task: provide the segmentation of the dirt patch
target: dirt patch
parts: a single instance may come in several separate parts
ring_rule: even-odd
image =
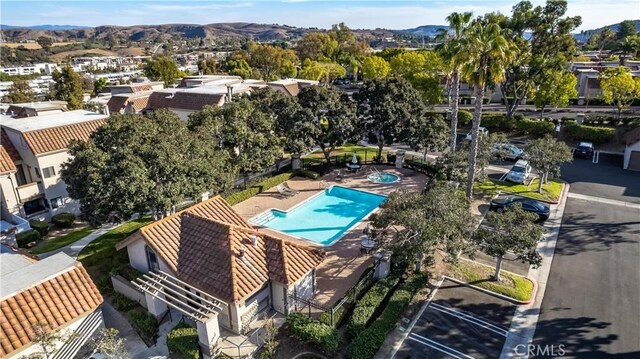
[[[273,359],[290,359],[304,353],[309,358],[325,358],[320,351],[311,345],[298,340],[291,334],[287,325],[285,323],[279,330],[276,339],[279,343],[277,351]]]
[[[116,53],[120,56],[144,56],[145,54],[145,49],[141,47],[130,47],[128,48],[121,48],[116,50]]]
[[[88,54],[97,54],[103,56],[118,56],[117,52],[107,50],[99,49],[85,49],[81,50],[77,50],[67,51],[61,52],[50,56],[51,60],[56,62],[60,62],[70,56],[73,57],[82,56]]]
[[[27,49],[41,49],[41,46],[37,43],[33,42],[35,43],[4,43],[0,44],[0,47],[17,48],[21,46],[22,46]],[[76,43],[70,42],[57,42],[52,44],[52,47],[61,46],[71,45]]]

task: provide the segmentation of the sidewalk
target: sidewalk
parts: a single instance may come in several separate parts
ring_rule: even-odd
[[[73,258],[77,258],[78,255],[82,249],[94,240],[109,231],[127,222],[123,222],[119,224],[113,224],[105,225],[97,229],[87,236],[79,240],[64,247],[48,252],[38,255],[38,258],[43,259],[61,252],[65,253]]]
[[[525,347],[532,342],[534,336],[542,302],[543,299],[557,241],[570,186],[567,182],[560,202],[554,210],[553,215],[545,224],[548,230],[547,240],[543,241],[538,245],[537,250],[543,258],[540,268],[530,268],[527,276],[538,284],[538,288],[534,302],[528,305],[522,305],[517,307],[500,358],[525,358],[529,356],[518,356],[515,349]]]

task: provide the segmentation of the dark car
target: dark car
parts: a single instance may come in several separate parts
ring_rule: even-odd
[[[594,151],[593,144],[589,142],[580,142],[578,146],[575,148],[574,152],[574,156],[579,157],[581,157],[589,159],[593,156]]]
[[[550,214],[550,210],[549,206],[542,203],[538,201],[528,198],[516,196],[509,196],[505,197],[499,197],[495,199],[490,202],[490,210],[494,210],[500,212],[507,208],[511,207],[517,204],[521,204],[522,208],[526,211],[534,213],[538,215],[539,217],[538,221],[544,221],[548,219]]]

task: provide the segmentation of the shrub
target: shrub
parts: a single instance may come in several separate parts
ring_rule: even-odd
[[[32,229],[36,231],[40,234],[40,237],[44,237],[48,234],[49,230],[49,225],[50,224],[45,221],[35,220],[30,220],[29,223]]]
[[[486,113],[482,115],[481,126],[485,127],[491,130],[502,130],[506,131],[511,130],[515,127],[515,121],[508,119],[506,115],[499,113]]]
[[[518,132],[535,136],[539,136],[541,137],[547,134],[553,134],[555,129],[555,125],[551,122],[545,121],[538,121],[526,119],[521,120],[516,122],[515,126]]]
[[[398,278],[389,278],[380,281],[372,286],[357,303],[350,318],[348,326],[348,331],[351,336],[355,337],[364,330],[366,326],[373,318],[377,308],[382,303],[389,292],[398,281]]]
[[[65,228],[70,228],[73,224],[76,219],[75,215],[71,213],[60,213],[58,214],[53,216],[51,220],[54,225],[58,228],[64,229]]]
[[[295,171],[294,170],[294,175],[308,178],[314,180],[318,179],[320,176],[320,174],[316,172],[309,170],[304,169],[300,169]]]
[[[434,164],[420,160],[416,159],[411,159],[405,158],[404,166],[424,174],[431,175],[436,174],[437,170]]]
[[[136,302],[128,298],[120,293],[114,292],[111,298],[112,300],[112,304],[115,309],[124,312],[126,312],[139,306],[140,305]]]
[[[36,242],[40,240],[41,236],[39,232],[35,230],[30,230],[28,231],[27,231],[16,234],[16,239],[17,245],[21,248],[27,248],[31,242]]]
[[[340,344],[340,339],[336,329],[328,325],[316,320],[310,318],[301,313],[294,312],[288,315],[287,322],[292,334],[300,340],[316,345],[326,352],[335,352],[338,348]]]
[[[458,126],[467,126],[472,123],[473,118],[473,114],[469,111],[463,110],[459,110],[458,113]]]
[[[264,180],[256,184],[245,190],[240,191],[224,196],[229,205],[234,205],[265,191],[270,188],[278,185],[292,178],[293,174],[291,172],[287,172],[282,174],[277,175]]]
[[[183,322],[176,325],[167,335],[167,345],[170,353],[177,358],[186,359],[199,359],[199,347],[198,343],[199,339],[197,329],[186,324]]]
[[[611,128],[601,127],[596,127],[581,125],[577,123],[568,123],[563,126],[564,130],[567,135],[574,140],[579,141],[586,141],[591,142],[595,144],[602,144],[608,142],[612,139],[615,134],[615,129]]]
[[[158,328],[158,324],[155,317],[143,310],[133,310],[129,312],[130,316],[130,321],[132,325],[143,339],[147,339],[149,341],[153,340]]]
[[[387,154],[387,162],[392,164],[396,162],[397,156],[396,154],[388,153]]]
[[[350,344],[347,350],[346,357],[350,359],[368,359],[373,358],[383,343],[388,333],[395,328],[396,324],[400,318],[415,293],[427,283],[427,275],[423,273],[418,273],[413,275],[402,284],[398,288],[391,297],[386,307],[372,325],[359,334],[357,338]]]

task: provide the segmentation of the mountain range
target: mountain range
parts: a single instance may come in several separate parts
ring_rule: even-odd
[[[78,40],[99,40],[126,39],[130,41],[144,41],[153,42],[179,38],[214,40],[220,38],[248,38],[259,41],[268,41],[294,39],[301,37],[305,32],[319,30],[314,28],[300,28],[286,25],[245,23],[216,23],[203,25],[191,24],[173,24],[122,26],[106,26],[88,27],[72,25],[50,25],[22,26],[0,25],[2,32],[2,39],[8,42],[14,42],[36,39],[41,36],[54,37],[57,41]],[[436,35],[439,29],[449,29],[444,25],[425,25],[402,30],[394,30],[380,29],[370,30],[364,29],[355,31],[360,34],[380,38],[400,34],[418,36],[432,37]],[[599,32],[608,27],[615,31],[620,24],[613,24],[601,28],[583,31],[575,34],[577,41],[586,41],[591,35]],[[640,31],[640,20],[635,20],[636,26]]]

